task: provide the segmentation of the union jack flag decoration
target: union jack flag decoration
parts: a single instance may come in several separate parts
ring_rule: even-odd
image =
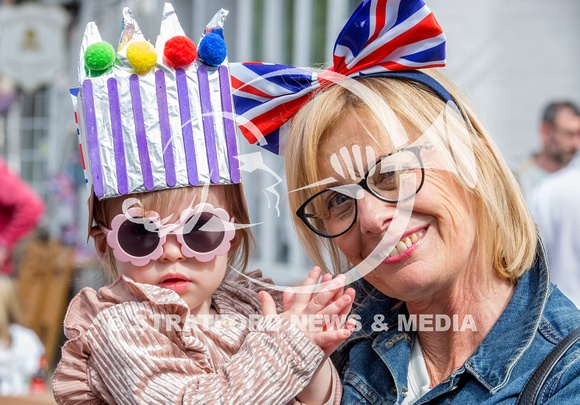
[[[317,73],[306,69],[276,64],[258,63],[230,63],[230,69],[238,127],[249,142],[258,144],[275,153],[283,153],[285,136],[289,128],[290,120],[324,82],[333,82],[338,77],[352,77],[390,71],[400,71],[445,66],[445,36],[433,14],[422,0],[364,0],[354,12],[340,33],[334,47],[333,65],[328,71]]]

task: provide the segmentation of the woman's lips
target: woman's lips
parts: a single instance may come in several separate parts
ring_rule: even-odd
[[[384,264],[392,264],[400,261],[408,257],[420,246],[424,239],[427,232],[428,227],[425,227],[411,231],[406,233],[390,252],[390,256],[386,257],[383,261]],[[408,244],[410,240],[411,244],[409,246]],[[408,239],[407,243],[404,242]],[[403,244],[400,247],[399,244]]]
[[[190,287],[192,283],[185,276],[178,274],[166,274],[157,285],[161,287],[172,290],[179,294],[185,291]]]

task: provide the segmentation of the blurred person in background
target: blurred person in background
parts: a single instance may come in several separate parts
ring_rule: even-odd
[[[576,235],[580,227],[580,211],[578,207],[580,199],[580,155],[577,154],[566,168],[545,178],[530,194],[528,205],[537,224],[545,244],[553,282],[580,308],[580,238]]]
[[[41,219],[44,211],[44,203],[40,196],[22,179],[9,169],[5,161],[0,158],[0,274],[12,274],[13,270],[12,261],[12,254],[17,242],[28,234],[37,226]]]
[[[28,395],[30,382],[40,369],[41,359],[45,351],[44,347],[35,332],[22,325],[19,302],[12,279],[4,275],[0,275],[0,396]]]
[[[528,201],[530,193],[548,174],[553,173],[563,168],[570,162],[580,145],[580,112],[575,104],[569,101],[557,101],[549,104],[545,107],[540,128],[542,147],[540,151],[524,160],[516,169],[514,173],[519,183],[524,196]]]

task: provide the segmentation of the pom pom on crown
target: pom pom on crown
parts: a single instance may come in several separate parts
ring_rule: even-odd
[[[196,59],[197,53],[196,47],[193,41],[185,36],[178,35],[171,38],[165,43],[164,51],[164,55],[170,65],[171,65],[176,69],[188,66]]]
[[[211,32],[203,37],[199,46],[198,55],[200,60],[205,64],[211,67],[217,67],[223,63],[227,56],[227,51],[226,44],[223,38],[218,34]]]
[[[150,70],[155,65],[157,58],[157,54],[152,44],[147,41],[135,41],[128,44],[126,52],[127,58],[132,67],[139,73],[144,73]]]
[[[85,66],[91,76],[99,76],[109,69],[114,63],[116,56],[115,50],[112,45],[106,42],[98,42],[89,46],[86,51],[84,57]]]

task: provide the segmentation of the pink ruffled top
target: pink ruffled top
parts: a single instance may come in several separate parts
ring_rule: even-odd
[[[186,304],[175,292],[152,285],[140,284],[122,276],[113,284],[99,290],[99,294],[89,288],[83,289],[71,302],[64,322],[65,334],[69,340],[63,347],[61,360],[53,377],[53,389],[55,398],[59,404],[81,403],[86,404],[272,404],[299,403],[294,398],[307,384],[323,358],[323,352],[293,324],[278,317],[261,317],[261,305],[257,292],[266,288],[245,278],[237,282],[225,280],[212,297],[212,304],[219,314],[212,319],[192,316]],[[258,270],[247,274],[250,278],[270,283]],[[340,384],[334,384],[333,402],[340,403]],[[281,292],[269,291],[277,299]]]

